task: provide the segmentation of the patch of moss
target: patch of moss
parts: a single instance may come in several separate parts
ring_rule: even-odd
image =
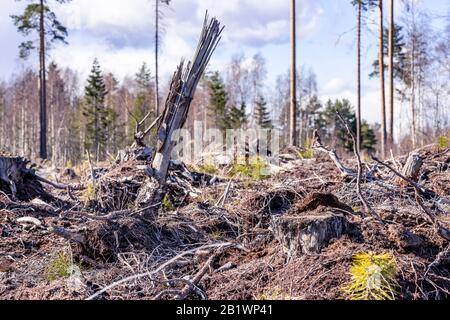
[[[213,231],[210,235],[212,240],[216,241],[220,241],[223,240],[224,236],[224,234],[222,232],[218,231]]]
[[[90,202],[95,200],[96,198],[96,193],[94,185],[92,182],[88,182],[85,189],[81,194],[80,197],[81,200],[85,206],[89,204]]]

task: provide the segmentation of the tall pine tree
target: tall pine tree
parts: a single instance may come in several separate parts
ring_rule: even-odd
[[[105,106],[105,97],[107,93],[105,84],[100,66],[97,59],[95,59],[85,89],[85,102],[83,115],[85,118],[86,129],[85,144],[84,142],[85,149],[96,155],[96,159],[100,160],[104,159],[105,155],[106,144],[108,140],[108,129],[110,118],[109,112]]]
[[[34,41],[30,40],[22,42],[19,47],[20,51],[20,57],[25,59],[29,56],[32,50],[38,49],[39,55],[40,73],[39,71],[40,95],[40,150],[39,154],[42,159],[47,159],[47,104],[46,100],[47,96],[46,91],[46,56],[48,49],[52,43],[59,42],[66,43],[66,37],[68,36],[67,29],[60,23],[55,14],[47,4],[47,0],[33,0],[26,6],[22,15],[11,15],[15,26],[17,27],[18,32],[25,36],[29,36],[33,32],[38,33],[38,41]],[[58,3],[63,4],[72,0],[54,0]]]

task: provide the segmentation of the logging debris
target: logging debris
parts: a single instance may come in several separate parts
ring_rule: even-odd
[[[360,252],[390,252],[395,256],[400,270],[398,299],[445,299],[449,297],[449,244],[438,232],[435,223],[426,216],[416,200],[417,195],[442,226],[450,227],[449,203],[414,192],[414,188],[397,183],[391,170],[380,165],[373,180],[362,180],[361,192],[384,222],[380,225],[374,217],[363,215],[364,207],[355,191],[357,179],[349,180],[342,176],[332,159],[317,151],[314,159],[287,160],[278,173],[263,181],[229,178],[224,173],[211,184],[214,176],[190,171],[183,163],[175,162],[169,165],[167,199],[171,206],[157,206],[158,214],[150,221],[143,216],[135,202],[139,189],[147,180],[147,162],[138,160],[107,164],[98,173],[94,201],[87,203],[80,201],[86,190],[72,190],[72,200],[65,191],[46,185],[44,189],[54,201],[13,199],[5,192],[0,193],[0,297],[4,299],[141,299],[261,299],[265,297],[289,299],[341,299],[340,287],[349,280],[348,272],[353,255]],[[419,150],[423,162],[419,178],[421,186],[442,198],[450,197],[448,186],[441,188],[449,178],[450,153],[436,155],[432,148]],[[63,252],[70,260],[69,277],[48,281],[45,272]],[[89,169],[77,173],[80,184],[89,181],[91,173]],[[354,159],[343,159],[344,166],[351,168],[357,165]],[[407,156],[394,159],[403,166],[407,163]],[[222,202],[225,192],[227,201]]]

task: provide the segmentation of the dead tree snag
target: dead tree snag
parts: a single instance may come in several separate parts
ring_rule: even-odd
[[[151,167],[148,171],[149,179],[139,191],[137,206],[141,208],[160,202],[164,193],[171,155],[175,143],[172,138],[175,132],[183,127],[187,118],[190,106],[199,81],[209,61],[221,38],[221,34],[223,30],[218,20],[214,18],[210,19],[206,13],[202,32],[192,64],[190,61],[186,66],[183,59],[172,77],[169,93],[165,104],[165,108],[159,122],[157,133],[157,143],[155,153]],[[150,218],[154,215],[154,209],[144,211],[143,216]]]

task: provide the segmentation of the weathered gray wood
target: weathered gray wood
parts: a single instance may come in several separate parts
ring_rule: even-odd
[[[329,243],[331,239],[339,239],[346,231],[348,226],[347,221],[344,215],[335,213],[331,211],[325,211],[319,215],[315,214],[294,215],[274,217],[272,221],[272,227],[275,237],[280,243],[290,258],[293,258],[301,254],[308,254],[319,253],[321,249]]]
[[[171,153],[174,146],[172,139],[174,132],[182,128],[186,120],[195,91],[199,81],[220,39],[223,28],[220,27],[220,23],[213,17],[210,21],[206,13],[202,32],[198,46],[192,64],[188,63],[185,67],[183,60],[180,64],[172,79],[169,93],[158,129],[158,138],[155,157],[152,165],[155,175],[161,186],[165,186],[169,166]]]
[[[331,159],[333,161],[343,177],[357,177],[357,172],[345,166],[337,154],[336,150],[326,147],[322,142],[319,134],[317,130],[315,130],[314,133],[313,143],[312,147],[313,149],[327,153]]]
[[[408,157],[406,162],[402,170],[402,175],[411,180],[415,182],[417,182],[420,175],[420,171],[423,165],[423,158],[417,153],[411,153]],[[403,179],[398,178],[397,181],[403,183],[405,183]]]

